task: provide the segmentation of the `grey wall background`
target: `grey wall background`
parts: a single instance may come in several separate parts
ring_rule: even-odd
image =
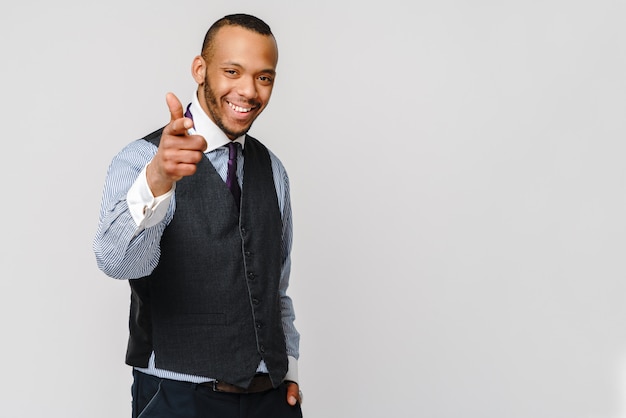
[[[272,26],[280,47],[279,75],[271,105],[251,130],[280,156],[291,175],[296,234],[291,294],[296,305],[302,339],[300,369],[306,417],[555,418],[626,417],[626,287],[624,262],[626,227],[625,123],[626,97],[625,2],[604,0],[355,2],[219,1],[27,1],[0,5],[2,150],[0,169],[2,203],[0,318],[2,326],[0,404],[1,417],[130,417],[130,369],[124,365],[129,287],[98,272],[91,249],[105,172],[111,158],[123,145],[168,122],[165,92],[172,91],[187,101],[195,88],[188,69],[209,24],[227,13],[245,11],[261,16]]]

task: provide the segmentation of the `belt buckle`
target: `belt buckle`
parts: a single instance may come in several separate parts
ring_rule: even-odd
[[[212,390],[215,392],[221,392],[217,387],[218,382],[217,380],[213,380],[212,383]]]

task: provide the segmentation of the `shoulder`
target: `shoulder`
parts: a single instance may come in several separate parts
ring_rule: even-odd
[[[161,128],[153,132],[142,138],[144,140],[153,144],[157,147],[159,145],[164,127],[161,127]]]
[[[273,172],[277,174],[279,176],[278,177],[287,179],[288,178],[286,169],[285,168],[282,162],[272,151],[268,149],[268,153],[270,158],[271,163]]]
[[[132,166],[138,166],[142,167],[153,158],[157,151],[157,145],[147,140],[148,136],[141,139],[134,140],[122,148],[113,159],[113,164],[118,165],[120,164]]]

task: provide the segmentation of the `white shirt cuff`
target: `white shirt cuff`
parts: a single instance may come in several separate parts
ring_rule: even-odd
[[[292,381],[298,383],[298,362],[296,358],[289,356],[288,357],[288,370],[284,380]]]
[[[169,192],[157,197],[154,197],[148,185],[145,166],[129,190],[126,197],[128,207],[131,215],[137,226],[139,231],[157,224],[165,218],[170,202],[175,190],[175,182]]]

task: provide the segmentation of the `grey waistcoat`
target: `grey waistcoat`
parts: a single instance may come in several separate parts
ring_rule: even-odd
[[[146,368],[151,352],[155,351],[156,367],[177,372],[214,378],[247,388],[262,358],[266,364],[275,388],[283,379],[287,370],[286,344],[282,324],[278,291],[282,262],[281,247],[282,225],[268,150],[258,141],[248,135],[246,139],[244,173],[240,214],[229,190],[208,159],[204,159],[198,164],[196,173],[177,182],[175,194],[176,206],[174,217],[161,238],[161,254],[159,264],[150,276],[130,281],[131,292],[130,335],[126,359],[127,364]],[[159,146],[162,129],[143,138]]]

